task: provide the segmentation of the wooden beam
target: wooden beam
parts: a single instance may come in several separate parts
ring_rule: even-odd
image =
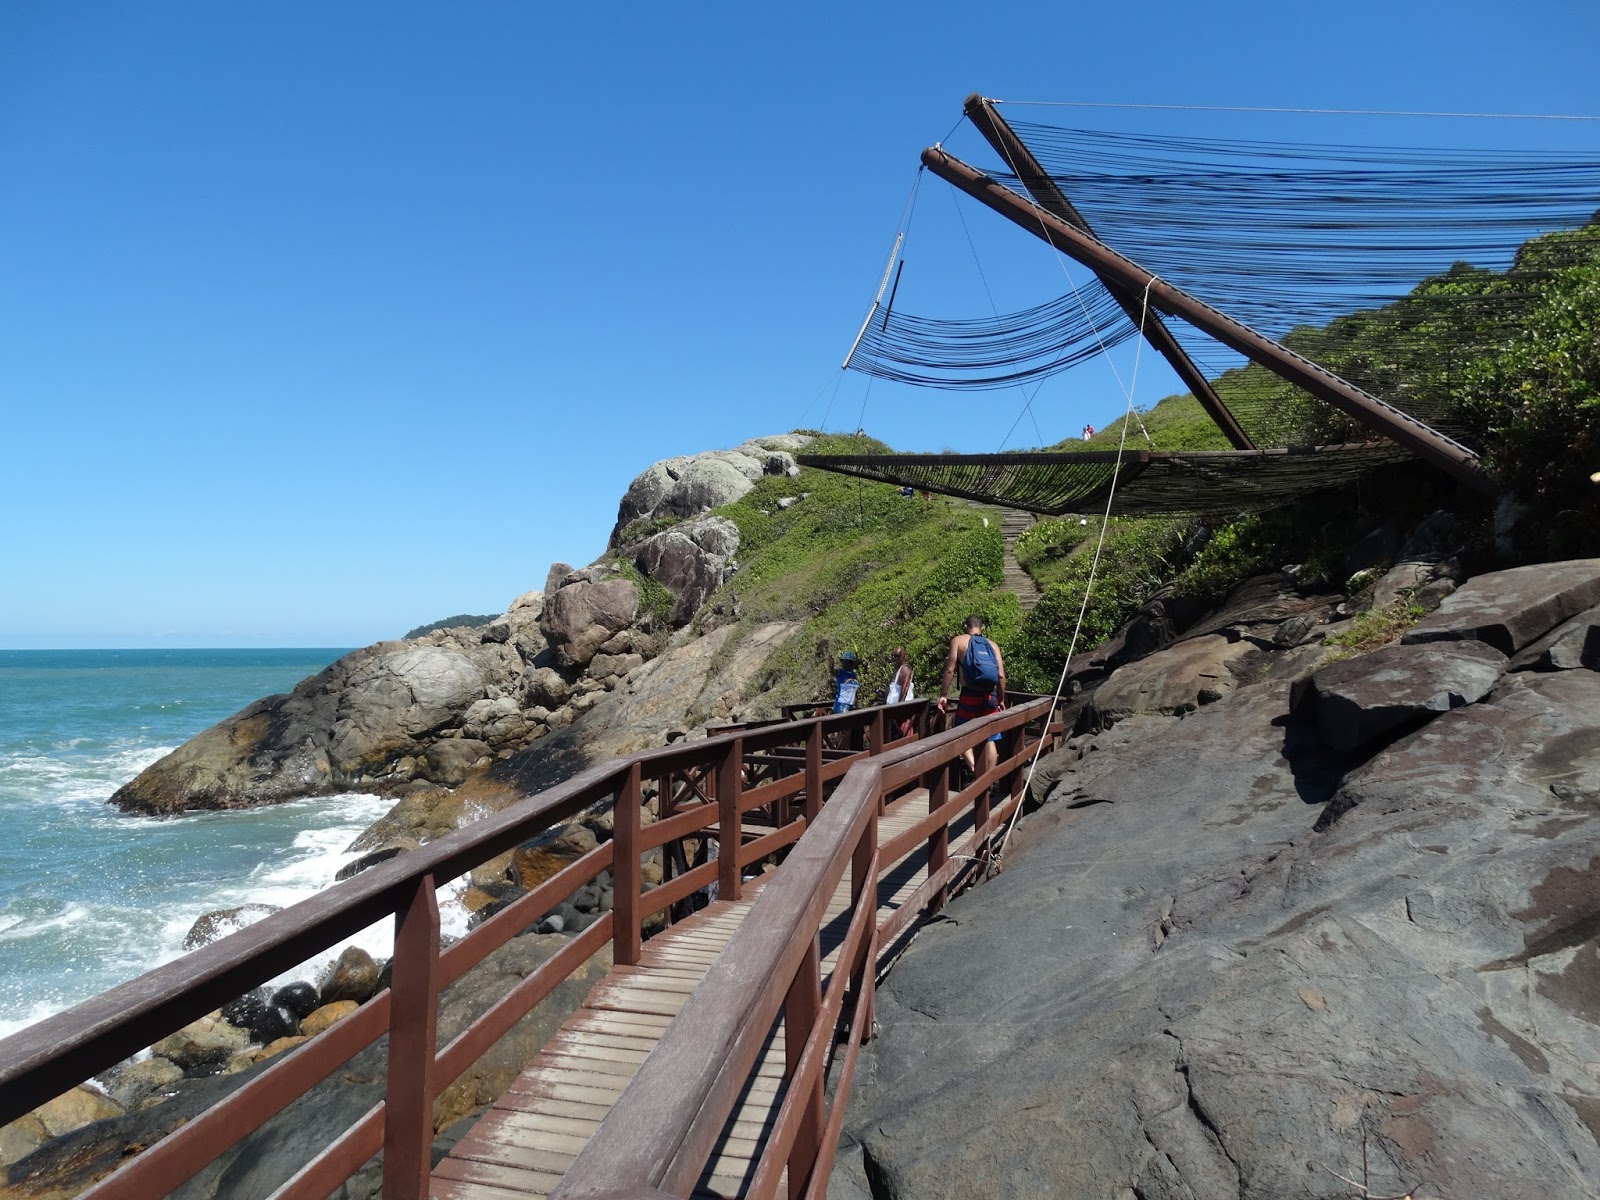
[[[1251,450],[1258,448],[1157,313],[1146,310],[1139,292],[1097,273],[1105,287],[1151,344],[1162,355],[1236,449]],[[1092,237],[1096,236],[1089,224],[1006,121],[996,112],[991,101],[975,93],[969,96],[964,106],[967,117],[1017,175],[1039,206]]]

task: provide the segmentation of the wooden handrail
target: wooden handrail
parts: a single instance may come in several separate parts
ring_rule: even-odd
[[[588,952],[556,955],[515,989],[527,1006],[518,1014],[499,1004],[457,1037],[441,1062],[432,1027],[439,991],[601,870],[613,869],[615,909],[601,920],[619,963],[637,962],[640,921],[667,904],[643,902],[639,877],[641,778],[670,778],[673,771],[714,768],[726,778],[736,827],[740,812],[740,761],[744,748],[802,747],[808,769],[826,734],[871,729],[875,722],[916,718],[927,710],[923,700],[887,708],[817,716],[645,751],[600,765],[415,850],[395,857],[251,926],[0,1040],[0,1126],[385,917],[396,916],[395,993],[383,992],[353,1016],[284,1055],[238,1091],[96,1185],[91,1195],[164,1195],[386,1033],[391,1035],[390,1083],[411,1097],[402,1110],[375,1108],[281,1190],[282,1195],[312,1194],[330,1179],[341,1180],[370,1156],[378,1122],[385,1124],[385,1194],[397,1200],[425,1194],[432,1098],[466,1066],[465,1053],[492,1026],[509,1028],[605,942],[593,926],[579,939]],[[434,888],[619,794],[628,798],[614,820],[613,841],[590,853],[473,931],[440,955]],[[830,776],[807,769],[804,778],[808,813]],[[727,806],[709,805],[697,829],[717,824]],[[730,872],[741,858],[735,836],[728,851]]]
[[[753,1196],[769,1195],[786,1165],[791,1195],[823,1196],[827,1182],[816,1174],[831,1165],[859,1042],[869,1029],[873,973],[880,947],[889,945],[921,906],[936,907],[949,885],[1022,801],[1022,774],[1039,741],[1026,735],[1029,724],[1048,717],[1052,700],[1045,697],[857,763],[753,902],[731,939],[569,1168],[551,1200],[617,1200],[689,1195],[702,1173],[781,1009],[795,1007],[794,995],[809,995],[808,971],[823,915],[846,870],[854,867],[850,929],[821,1013],[805,1020],[808,1034],[832,1035],[839,1009],[849,977],[852,1011],[841,1085],[820,1136],[809,1136],[820,1115],[807,1094],[785,1101],[756,1172]],[[928,880],[882,929],[875,922],[878,865],[894,863],[892,847],[878,845],[877,823],[885,798],[924,776],[932,777],[929,819],[917,826],[917,836],[938,839],[939,854],[930,854]],[[947,798],[945,779],[954,759],[998,733],[1010,736],[1009,756],[955,798]],[[789,1084],[806,1092],[821,1085],[820,1066],[827,1057],[809,1036],[802,1047],[785,1028]],[[963,856],[948,858],[948,822],[969,803],[980,816]],[[1010,777],[1009,798],[993,813],[986,809],[990,784]],[[1050,727],[1038,735],[1051,741],[1060,727]],[[873,927],[870,939],[861,934],[863,920]]]
[[[753,901],[748,915],[571,1166],[551,1200],[621,1196],[631,1189],[647,1187],[682,1196],[693,1188],[756,1059],[854,850],[876,815],[880,768],[870,760],[855,767],[780,868]]]

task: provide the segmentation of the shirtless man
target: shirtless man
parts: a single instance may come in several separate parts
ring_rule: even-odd
[[[1004,707],[1006,677],[1003,657],[999,647],[983,635],[984,621],[975,614],[965,619],[964,632],[952,638],[942,679],[938,707],[941,713],[947,711],[949,691],[959,669],[961,679],[954,724],[958,725],[992,714]],[[976,762],[972,750],[965,751],[964,758],[969,768],[980,774],[992,768],[997,763],[999,733],[981,743],[981,750]]]

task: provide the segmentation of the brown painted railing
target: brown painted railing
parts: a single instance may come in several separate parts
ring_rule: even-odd
[[[823,811],[823,797],[856,763],[915,738],[890,736],[908,718],[919,731],[928,725],[925,700],[756,727],[648,751],[596,767],[421,848],[386,861],[291,908],[0,1041],[0,1126],[382,919],[395,917],[392,986],[325,1031],[280,1056],[223,1100],[101,1179],[85,1196],[137,1200],[166,1195],[383,1036],[389,1036],[387,1096],[274,1193],[273,1200],[322,1200],[381,1149],[386,1200],[414,1200],[427,1195],[434,1098],[609,940],[617,964],[637,963],[646,922],[716,880],[722,899],[739,898],[745,868],[796,844]],[[437,887],[601,803],[614,804],[613,835],[452,944],[441,949]],[[439,993],[608,868],[613,873],[614,905],[444,1047],[435,1046]],[[641,854],[714,829],[722,853],[646,891],[641,880]],[[659,797],[660,820],[644,825],[641,800],[652,782]]]
[[[870,1035],[873,990],[880,954],[908,932],[914,919],[943,905],[952,885],[984,860],[986,850],[1022,801],[1026,770],[1042,738],[1052,744],[1062,730],[1048,726],[1051,701],[1044,697],[856,764],[794,850],[754,899],[748,915],[566,1173],[552,1200],[641,1200],[689,1196],[697,1186],[781,1011],[785,1038],[785,1098],[743,1195],[762,1200],[777,1196],[785,1170],[789,1198],[825,1196],[860,1044]],[[879,873],[926,841],[928,878],[885,922],[876,922]],[[848,869],[852,883],[849,927],[832,972],[823,989],[820,934],[828,903]],[[881,846],[877,822],[887,803],[915,786],[927,788],[928,815]],[[949,783],[953,762],[997,732],[1003,735],[996,765],[953,795]],[[825,1106],[825,1077],[844,1018],[844,1051],[831,1106]],[[951,826],[971,815],[966,841],[951,852]],[[1000,782],[1004,799],[992,805],[990,790]]]

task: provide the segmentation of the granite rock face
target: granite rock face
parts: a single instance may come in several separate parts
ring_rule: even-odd
[[[1323,669],[1318,680],[1371,695],[1428,690],[1418,656],[1444,655],[1471,680],[1456,707],[1414,709],[1418,730],[1358,746],[1365,759],[1330,746],[1309,704],[1291,710],[1288,677],[1247,684],[1188,715],[1141,714],[1068,744],[1049,803],[1020,826],[999,876],[954,901],[918,936],[876,993],[880,1034],[863,1052],[831,1192],[885,1198],[1004,1195],[1326,1200],[1355,1193],[1332,1173],[1359,1179],[1365,1143],[1373,1194],[1491,1200],[1592,1197],[1600,1171],[1600,794],[1600,673],[1586,668],[1509,673],[1496,641],[1525,646],[1577,611],[1583,567],[1556,563],[1543,589],[1523,578],[1472,580],[1462,588],[1541,611],[1462,604],[1435,629],[1474,630],[1465,642],[1397,647]],[[1280,664],[1314,648],[1282,650]]]
[[[636,521],[662,517],[690,517],[741,498],[765,475],[793,475],[799,472],[792,454],[814,440],[808,436],[792,434],[753,439],[732,450],[712,451],[690,456],[677,456],[657,462],[634,479],[621,500],[610,544],[616,546],[627,526]]]
[[[1331,747],[1351,754],[1384,736],[1424,722],[1441,713],[1481,700],[1493,688],[1507,665],[1507,656],[1485,643],[1466,641],[1437,644],[1386,646],[1364,656],[1335,663],[1312,674],[1305,684],[1306,701],[1314,707],[1319,734]]]
[[[540,626],[550,644],[558,666],[580,668],[586,666],[612,636],[632,623],[638,613],[639,591],[630,580],[615,578],[599,580],[580,580],[563,586],[548,598]]]
[[[1436,611],[1406,633],[1403,639],[1407,644],[1464,639],[1483,641],[1510,656],[1567,619],[1600,603],[1600,558],[1531,565],[1475,577],[1448,596]]]

